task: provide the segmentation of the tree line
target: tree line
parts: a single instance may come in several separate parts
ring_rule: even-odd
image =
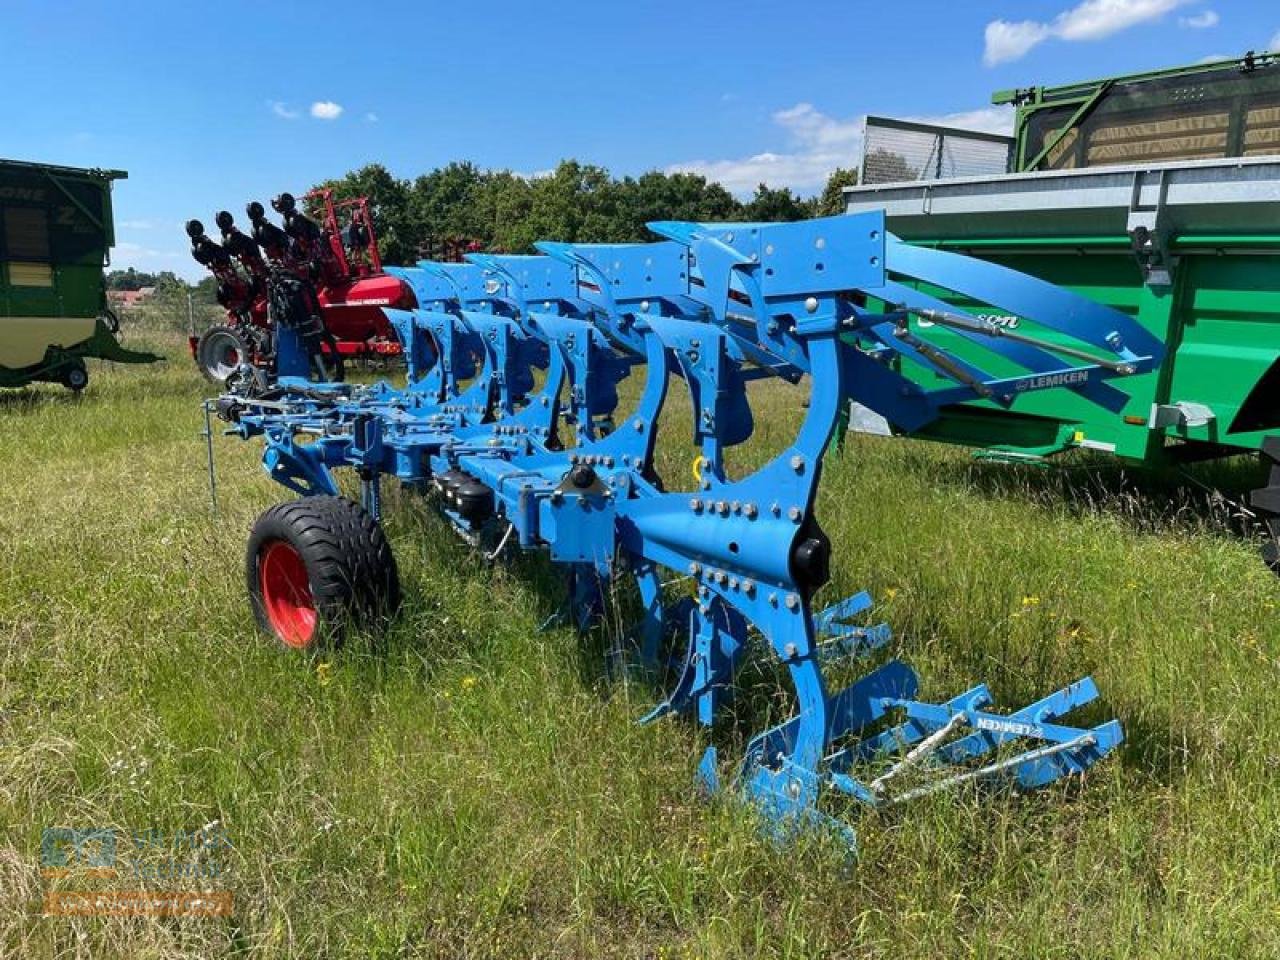
[[[821,194],[803,199],[787,188],[773,188],[761,183],[749,201],[740,201],[722,186],[698,174],[651,172],[618,178],[602,167],[565,159],[548,175],[526,177],[507,171],[482,170],[470,162],[454,162],[409,180],[395,177],[382,164],[371,164],[315,186],[332,189],[338,198],[369,197],[384,261],[403,264],[428,256],[446,242],[463,242],[491,252],[532,253],[535,240],[551,239],[573,242],[636,242],[656,239],[644,225],[651,220],[754,221],[790,221],[842,212],[841,189],[858,182],[857,169],[835,169]]]

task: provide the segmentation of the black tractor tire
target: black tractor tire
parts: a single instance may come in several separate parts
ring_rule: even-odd
[[[82,362],[77,361],[65,367],[59,375],[59,382],[69,390],[78,394],[86,388],[89,382],[89,372]]]
[[[333,496],[315,496],[279,504],[262,513],[253,526],[246,552],[246,582],[252,610],[259,627],[288,649],[307,651],[340,644],[350,629],[375,631],[386,625],[400,605],[401,593],[394,555],[381,527],[365,509],[349,499]]]
[[[1262,550],[1263,559],[1274,573],[1280,574],[1280,436],[1270,436],[1264,439],[1260,453],[1263,464],[1269,468],[1267,486],[1253,491],[1250,495],[1250,505],[1264,524],[1267,534]]]
[[[196,363],[202,375],[208,380],[220,386],[225,384],[241,363],[251,362],[251,350],[244,338],[235,328],[225,325],[215,325],[204,332],[198,340],[195,352]]]

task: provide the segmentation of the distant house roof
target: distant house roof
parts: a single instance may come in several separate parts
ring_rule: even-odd
[[[131,306],[140,303],[148,298],[148,294],[143,290],[131,291],[113,290],[108,292],[108,298],[111,302],[127,306]]]

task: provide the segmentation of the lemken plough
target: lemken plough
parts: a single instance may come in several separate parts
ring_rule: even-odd
[[[302,498],[267,510],[254,528],[247,559],[248,587],[258,621],[287,646],[306,648],[338,636],[346,625],[390,615],[400,596],[394,559],[379,526],[383,477],[433,497],[459,532],[495,557],[510,547],[544,551],[568,576],[568,611],[582,629],[593,623],[618,580],[633,578],[640,601],[633,656],[658,676],[674,677],[646,720],[677,714],[708,725],[721,716],[735,691],[735,673],[752,651],[770,651],[793,687],[794,715],[753,738],[730,778],[782,836],[811,823],[836,823],[823,797],[841,795],[871,806],[898,803],[960,781],[1004,777],[1030,789],[1085,770],[1123,740],[1117,721],[1082,729],[1063,718],[1098,695],[1088,677],[1014,713],[994,712],[981,685],[941,704],[919,700],[916,674],[893,659],[840,690],[828,684],[831,665],[863,658],[889,641],[888,627],[860,625],[871,601],[864,593],[816,609],[814,595],[828,581],[831,548],[814,508],[824,454],[853,399],[905,430],[919,429],[948,404],[980,398],[1008,407],[1027,391],[1065,387],[1097,404],[1119,410],[1126,396],[1115,384],[1160,362],[1162,344],[1125,314],[1003,267],[897,241],[875,212],[794,223],[652,223],[659,242],[616,245],[542,243],[539,255],[472,255],[469,263],[425,263],[395,271],[415,292],[417,309],[388,311],[409,363],[406,386],[309,383],[300,377],[243,377],[214,407],[241,437],[263,436],[267,472]],[[812,386],[803,424],[790,447],[747,477],[729,476],[723,453],[753,434],[747,382],[773,375]],[[672,378],[684,383],[693,405],[698,490],[668,493],[655,468],[655,438]],[[930,329],[946,329],[985,349],[986,367],[929,343]],[[618,411],[618,383],[641,364],[646,378],[636,408],[624,419]],[[333,471],[347,466],[359,476],[362,503],[340,498]],[[1025,318],[1015,338],[980,318],[990,308]],[[725,767],[712,747],[698,766],[705,785],[716,789]],[[280,343],[279,370],[288,374],[291,346]],[[970,315],[951,306],[957,295],[979,307]],[[933,323],[908,326],[913,314]]]

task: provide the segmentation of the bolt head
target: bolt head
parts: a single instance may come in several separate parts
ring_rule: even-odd
[[[799,522],[803,513],[798,506],[794,506],[789,509],[788,514],[789,518],[794,522]]]
[[[816,312],[818,308],[818,300],[814,297],[810,297],[805,300],[804,305],[806,312],[811,314]]]
[[[786,596],[785,603],[787,609],[792,610],[796,609],[799,604],[799,596],[793,593]]]

